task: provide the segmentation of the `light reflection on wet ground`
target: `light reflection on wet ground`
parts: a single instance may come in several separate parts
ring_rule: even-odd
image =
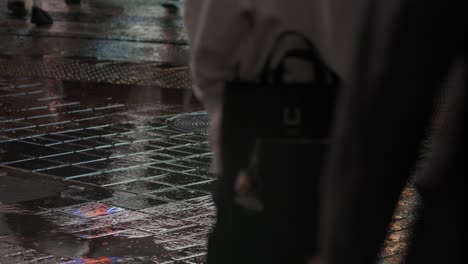
[[[155,214],[151,214],[151,209],[144,212],[136,212],[129,209],[119,208],[105,203],[95,202],[86,203],[83,200],[81,204],[56,208],[44,208],[40,210],[32,210],[33,206],[42,207],[45,203],[36,203],[32,202],[23,202],[19,205],[0,205],[0,250],[10,250],[15,245],[23,247],[18,250],[18,255],[24,256],[28,253],[34,252],[37,261],[43,258],[51,261],[52,257],[58,262],[43,262],[50,263],[62,263],[68,259],[72,263],[128,263],[158,263],[156,259],[172,260],[188,248],[196,247],[194,259],[204,254],[205,250],[200,238],[194,239],[189,238],[206,234],[208,226],[203,227],[193,221],[179,220],[174,216],[164,216],[160,213],[177,212],[196,207],[191,206],[171,205],[167,203],[158,210],[158,206],[152,207]],[[16,258],[8,256],[3,259],[7,261],[18,260],[14,262],[4,262],[0,256],[1,263],[22,263]],[[194,212],[186,216],[198,215]],[[210,210],[204,209],[203,214]]]
[[[111,227],[100,230],[95,230],[87,236],[80,234],[71,235],[58,230],[56,226],[46,221],[39,215],[4,214],[4,217],[11,230],[7,235],[14,235],[18,244],[27,248],[34,249],[41,253],[50,254],[55,256],[71,258],[82,257],[95,258],[108,257],[151,256],[161,254],[166,252],[162,246],[157,246],[153,240],[151,234],[146,233],[143,235],[136,233],[124,232],[115,227]],[[101,239],[93,239],[101,237]]]

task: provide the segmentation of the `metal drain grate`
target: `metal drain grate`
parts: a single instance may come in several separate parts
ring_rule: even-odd
[[[0,73],[4,76],[11,76],[16,77],[23,76],[67,80],[119,84],[152,86],[156,86],[164,88],[190,88],[191,84],[188,67],[169,67],[156,63],[133,63],[121,62],[72,59],[27,60],[18,60],[0,59]]]
[[[176,129],[188,132],[193,132],[197,134],[206,136],[208,132],[208,116],[206,112],[195,112],[193,113],[180,115],[170,119],[167,121],[169,126]]]

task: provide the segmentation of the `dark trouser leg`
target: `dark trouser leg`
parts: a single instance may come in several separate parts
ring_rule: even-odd
[[[24,18],[27,14],[27,10],[25,9],[25,5],[24,0],[23,1],[19,0],[9,0],[8,3],[8,9],[10,13],[11,16],[17,18]]]
[[[81,0],[65,0],[65,3],[71,5],[76,4],[80,4],[81,2]]]
[[[42,0],[34,0],[33,5],[31,19],[31,23],[33,23],[39,26],[44,25],[49,25],[53,24],[53,20],[49,14],[45,11],[42,8]]]
[[[453,188],[449,191],[441,191],[428,195],[423,193],[423,206],[413,243],[407,263],[411,264],[428,263],[426,264],[437,263],[444,263],[451,264],[462,263],[462,256],[464,249],[462,246],[464,238],[464,230],[466,226],[466,210],[464,202],[464,194],[461,186]]]

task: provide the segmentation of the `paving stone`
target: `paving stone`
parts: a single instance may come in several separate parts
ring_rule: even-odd
[[[193,241],[185,239],[181,239],[179,240],[171,241],[163,243],[163,245],[162,245],[165,249],[173,251],[175,250],[179,250],[192,247],[199,245],[200,244]]]
[[[199,176],[211,178],[216,178],[209,170],[201,169],[197,169],[195,170],[191,170],[190,173],[194,175]]]
[[[178,201],[187,200],[195,198],[204,197],[208,195],[207,193],[188,189],[176,188],[160,191],[153,193],[151,193],[151,195],[157,198],[169,199],[171,200]]]
[[[82,217],[78,216],[64,213],[56,212],[58,211],[54,211],[52,212],[50,211],[40,216],[46,221],[50,222],[50,223],[59,227],[66,227],[66,228],[73,225],[78,225],[87,220]]]
[[[207,234],[211,229],[211,228],[204,225],[196,224],[195,225],[175,230],[169,231],[169,234],[174,235],[180,238],[189,238],[200,235],[205,234]]]
[[[141,165],[133,168],[127,169],[122,169],[111,171],[106,172],[106,174],[111,174],[113,178],[114,177],[124,177],[128,179],[140,179],[154,177],[160,175],[162,175],[167,172],[165,172],[158,169],[156,169],[150,166]]]
[[[87,175],[89,176],[79,178],[79,182],[87,183],[99,186],[107,186],[120,183],[132,181],[130,180],[135,176],[129,176],[129,177],[125,174],[111,172],[113,173],[104,173],[92,175]]]
[[[169,156],[173,159],[181,159],[189,157],[193,155],[192,153],[187,152],[179,151],[175,149],[164,149],[158,152],[161,154],[163,154]]]
[[[164,175],[160,177],[149,179],[151,180],[159,182],[166,183],[173,185],[180,186],[190,184],[194,184],[194,183],[206,181],[206,178],[204,178],[192,175],[188,172],[184,173],[176,173],[172,172]]]
[[[151,166],[156,169],[159,169],[164,170],[170,172],[181,172],[186,171],[192,169],[192,168],[169,163],[161,163]]]
[[[192,146],[184,146],[186,147],[181,147],[177,148],[178,151],[185,152],[193,154],[205,154],[209,152],[209,150],[208,149],[196,148]]]
[[[206,247],[198,245],[196,246],[190,247],[179,250],[178,250],[177,254],[178,255],[173,257],[174,260],[186,260],[202,256],[206,255]]]
[[[168,202],[166,201],[152,198],[148,196],[135,196],[123,199],[118,199],[109,201],[109,203],[113,204],[113,205],[130,209],[135,210],[140,210],[145,208],[154,207],[154,206],[164,204]]]
[[[379,261],[378,264],[398,264],[405,263],[405,254],[398,254],[398,255],[387,257]]]
[[[168,203],[161,205],[153,207],[146,208],[139,211],[149,214],[156,215],[166,215],[177,212],[191,209],[195,208],[194,206],[183,203],[182,203],[170,202],[172,203]]]
[[[182,229],[191,227],[196,226],[192,222],[174,219],[161,216],[157,216],[157,217],[150,219],[154,221],[146,221],[141,223],[141,226],[137,227],[138,230],[141,230],[149,233],[156,234],[155,239],[159,242],[163,242],[169,240],[179,239],[182,237],[178,237],[176,233],[168,233],[166,232]]]
[[[80,231],[72,234],[75,236],[84,239],[94,239],[108,236],[115,235],[122,232],[126,230],[126,228],[116,225],[111,225],[113,226],[101,227],[103,228],[92,229],[84,231]]]
[[[394,232],[402,230],[408,229],[414,226],[414,219],[411,219],[405,218],[403,219],[394,221],[391,225],[389,231],[390,232]]]
[[[71,154],[67,154],[54,157],[49,159],[53,161],[56,161],[64,163],[71,163],[86,162],[100,159],[100,157],[92,156],[94,155],[89,155],[85,153],[69,153]]]
[[[215,193],[216,190],[218,186],[218,182],[215,180],[211,180],[196,184],[192,184],[184,187],[191,189],[202,191],[208,193]]]
[[[132,222],[144,220],[149,220],[151,219],[151,215],[135,211],[127,211],[129,210],[114,214],[101,217],[95,218],[92,220],[95,221],[102,222],[110,225],[117,224],[123,225],[126,224],[125,226],[130,227],[127,223]]]
[[[383,258],[388,258],[394,256],[401,255],[406,253],[408,249],[408,242],[399,242],[401,243],[389,244],[385,245],[385,247],[382,252],[380,257]]]
[[[87,202],[85,200],[81,200],[69,198],[64,198],[60,196],[52,196],[54,197],[50,197],[31,201],[24,202],[20,203],[22,205],[34,208],[36,207],[50,209],[54,209],[68,206],[82,204]]]
[[[201,264],[206,263],[206,256],[204,255],[199,255],[201,256],[192,257],[185,259],[181,261],[177,261],[176,263],[181,264]]]
[[[0,255],[0,263],[6,263],[4,264],[13,263],[22,263],[35,262],[36,260],[40,260],[48,257],[48,255],[44,254],[38,252],[33,250],[29,250],[21,248],[21,249],[16,252],[9,252],[8,251],[6,255]]]
[[[111,169],[114,165],[112,160],[105,158],[101,158],[93,161],[90,161],[75,163],[73,165],[82,167],[86,169],[88,169],[95,172],[98,171],[98,172],[105,171]]]
[[[131,196],[131,194],[103,188],[85,187],[80,187],[72,185],[73,186],[69,186],[69,190],[63,191],[61,194],[62,197],[88,201],[98,201],[107,199],[112,198],[125,198]]]
[[[185,218],[186,221],[191,221],[198,224],[204,225],[209,227],[213,227],[215,225],[216,217],[216,213],[212,210],[208,210],[212,212],[207,214],[196,216],[194,216],[189,218]]]
[[[56,168],[52,169],[38,170],[39,172],[47,174],[61,177],[69,179],[72,178],[83,177],[89,175],[98,173],[94,170],[85,168],[77,166],[63,166],[65,167]]]
[[[185,159],[183,160],[175,161],[176,164],[181,164],[179,165],[187,166],[193,168],[200,169],[209,170],[211,166],[211,164],[207,162],[203,162],[197,161],[190,159]]]
[[[62,164],[56,162],[44,160],[37,159],[33,159],[33,160],[26,161],[17,163],[15,163],[15,167],[28,170],[35,170],[43,168],[53,167]]]
[[[124,230],[124,231],[114,234],[114,236],[122,238],[126,238],[130,239],[134,238],[138,238],[153,237],[153,234],[147,232],[139,231],[141,230],[129,229]]]
[[[172,186],[154,182],[146,181],[135,181],[127,183],[109,186],[109,188],[126,191],[139,194],[148,193],[156,191],[160,191],[160,190],[172,188]]]
[[[403,229],[405,230],[400,230],[395,232],[391,232],[387,237],[385,241],[386,244],[390,244],[405,243],[410,239],[413,234],[414,229]]]
[[[214,208],[214,203],[213,199],[211,195],[207,195],[207,196],[202,197],[184,201],[183,202],[191,205],[200,207],[209,208]]]
[[[40,259],[32,260],[34,261],[25,262],[25,264],[45,264],[58,263],[56,264],[63,263],[69,263],[73,260],[72,259],[64,257],[48,256],[45,257]]]

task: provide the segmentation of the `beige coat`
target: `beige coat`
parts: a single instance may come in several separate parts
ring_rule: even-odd
[[[190,62],[195,95],[202,101],[208,113],[210,120],[210,144],[215,155],[213,172],[221,173],[220,152],[218,140],[221,119],[223,84],[237,75],[245,80],[256,80],[261,72],[265,59],[278,35],[287,30],[294,30],[302,33],[315,43],[325,60],[343,79],[348,79],[351,59],[356,43],[362,19],[363,7],[366,0],[186,0],[185,7],[185,21],[191,53]]]

